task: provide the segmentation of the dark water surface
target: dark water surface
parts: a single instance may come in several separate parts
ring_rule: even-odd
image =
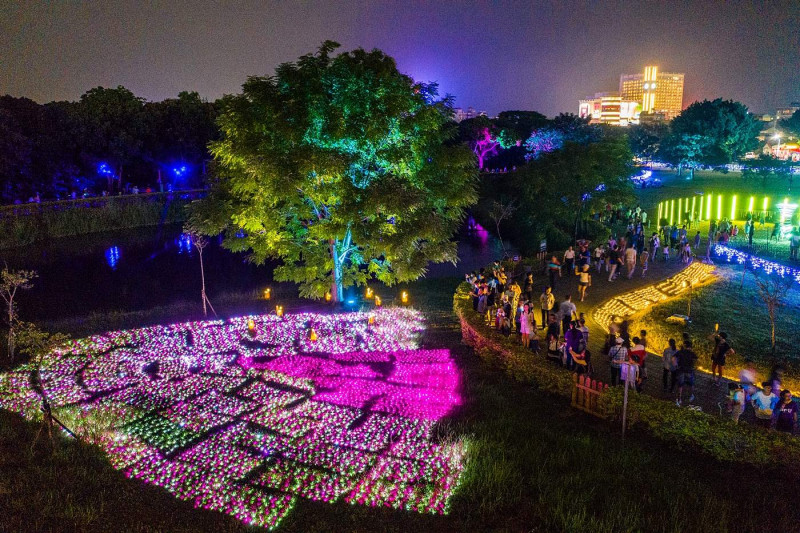
[[[13,269],[33,269],[39,273],[33,288],[18,294],[19,307],[22,318],[30,320],[48,320],[82,316],[97,312],[141,310],[199,298],[200,275],[198,254],[179,226],[156,228],[147,228],[53,240],[19,249],[0,251],[0,264]],[[272,271],[276,263],[259,266],[248,263],[243,254],[234,254],[220,247],[218,240],[212,240],[204,252],[208,295],[212,302],[225,294],[249,292],[259,293],[272,281]],[[431,265],[427,278],[441,278],[460,276],[465,272],[485,266],[502,255],[500,243],[479,227],[471,231],[463,230],[459,236],[459,265],[447,264]],[[289,292],[294,291],[292,286],[282,288]]]

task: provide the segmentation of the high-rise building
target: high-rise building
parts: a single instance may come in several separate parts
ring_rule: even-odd
[[[670,120],[679,114],[683,108],[684,73],[675,73],[659,72],[657,66],[647,66],[642,74],[624,74],[620,76],[620,94],[623,100],[642,102],[641,112],[663,115],[666,120]]]
[[[463,120],[475,118],[479,116],[485,116],[488,114],[484,111],[476,111],[473,107],[469,107],[465,110],[461,108],[454,108],[454,118],[456,122],[460,122]]]
[[[594,97],[580,100],[579,105],[579,116],[582,118],[590,118],[590,123],[626,126],[633,123],[638,123],[640,106],[639,102],[625,100],[617,93],[596,93]]]

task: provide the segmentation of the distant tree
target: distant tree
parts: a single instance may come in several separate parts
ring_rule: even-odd
[[[10,111],[0,108],[0,188],[2,196],[6,201],[12,201],[19,193],[25,182],[29,180],[31,173],[32,154],[33,144],[32,140],[22,133],[20,125]]]
[[[527,151],[525,155],[525,160],[536,159],[544,154],[549,153],[562,148],[565,141],[564,135],[561,131],[549,128],[541,128],[533,131],[526,141],[524,145]]]
[[[466,142],[477,158],[478,166],[478,170],[483,170],[488,159],[498,153],[501,143],[497,136],[498,132],[491,120],[484,116],[480,116],[474,118],[461,121],[458,127],[458,137],[462,142]]]
[[[149,122],[145,150],[152,159],[154,165],[159,172],[164,171],[171,174],[172,169],[181,165],[189,165],[191,173],[198,176],[202,171],[204,162],[209,156],[207,148],[208,143],[216,139],[217,129],[214,123],[216,116],[214,104],[203,101],[196,92],[181,92],[176,99],[169,99],[159,102],[146,103],[144,107],[146,118]],[[167,180],[164,175],[161,180]],[[174,174],[170,179],[175,179]]]
[[[774,357],[776,344],[776,328],[775,323],[778,309],[784,305],[786,296],[793,283],[793,279],[791,276],[781,277],[774,273],[757,277],[755,281],[758,289],[759,296],[767,309],[771,328],[771,348],[772,354]]]
[[[757,145],[757,137],[760,126],[742,103],[728,100],[716,99],[711,101],[694,102],[670,123],[670,133],[667,143],[673,158],[689,160],[709,165],[719,165],[729,163],[738,159]],[[695,157],[688,156],[696,148],[700,149]]]
[[[520,207],[515,216],[515,222],[522,232],[537,238],[544,235],[552,235],[563,245],[580,236],[582,226],[591,220],[592,214],[604,210],[606,203],[630,202],[634,197],[630,177],[633,171],[631,163],[632,156],[625,138],[613,138],[587,144],[566,142],[561,149],[543,154],[515,174],[509,196],[518,198]]]
[[[147,135],[146,128],[147,124],[143,111],[144,101],[122,86],[113,89],[98,87],[87,91],[81,98],[77,110],[82,135],[81,144],[85,156],[92,163],[105,162],[111,170],[108,186],[112,187],[112,180],[116,178],[118,186],[123,182],[125,166],[141,156],[144,140]]]
[[[546,126],[549,122],[546,116],[540,113],[533,111],[503,111],[498,114],[497,118],[493,121],[495,126],[508,138],[523,141],[528,138],[533,130]]]
[[[668,126],[662,123],[646,123],[648,124],[631,125],[628,130],[628,137],[631,150],[635,156],[642,160],[651,161],[658,156],[661,143],[667,136],[669,132]]]
[[[456,244],[451,240],[469,206],[476,202],[474,161],[467,148],[446,143],[455,136],[450,99],[438,99],[436,86],[417,83],[399,72],[393,59],[378,50],[367,52],[361,49],[331,57],[338,44],[327,40],[316,53],[279,66],[272,77],[250,77],[239,94],[222,100],[219,120],[221,139],[210,146],[218,170],[207,198],[193,205],[191,220],[208,235],[224,234],[224,246],[233,251],[249,251],[251,260],[260,264],[269,257],[283,260],[275,272],[276,279],[298,282],[302,296],[320,298],[329,290],[341,302],[345,286],[362,285],[371,277],[388,284],[415,279],[425,274],[429,262],[456,261]]]
[[[779,124],[782,129],[792,137],[800,137],[800,110],[793,113],[789,118],[781,120]]]
[[[603,130],[597,125],[590,124],[590,118],[582,118],[577,115],[570,113],[561,113],[552,119],[548,127],[563,134],[564,139],[571,142],[581,144],[587,144],[600,141],[603,137]]]
[[[7,342],[8,358],[13,361],[15,353],[15,332],[17,324],[17,315],[16,298],[18,290],[26,290],[32,288],[32,280],[39,275],[34,271],[24,270],[10,270],[5,266],[0,273],[0,297],[4,302],[6,307],[5,314],[8,327]]]

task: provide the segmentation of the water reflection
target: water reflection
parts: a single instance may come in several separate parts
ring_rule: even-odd
[[[148,228],[54,240],[15,250],[0,252],[0,262],[14,269],[33,269],[40,273],[33,288],[19,301],[23,319],[43,320],[124,310],[133,311],[200,299],[200,272],[191,237],[185,234],[179,226],[156,228]],[[260,296],[264,286],[270,284],[275,263],[257,266],[248,262],[245,254],[234,254],[222,248],[220,239],[211,239],[203,252],[208,296],[212,301],[224,294],[252,292]],[[467,223],[458,236],[458,263],[430,264],[427,278],[445,278],[460,277],[466,272],[484,267],[502,256],[502,245],[474,220]]]
[[[120,259],[120,250],[118,246],[112,246],[106,250],[105,255],[106,261],[108,265],[112,270],[116,270],[118,263]]]

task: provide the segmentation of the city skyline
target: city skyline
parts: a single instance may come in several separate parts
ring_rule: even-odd
[[[634,13],[619,2],[588,4],[573,1],[556,4],[518,2],[439,4],[408,4],[392,2],[346,2],[293,5],[281,3],[244,3],[228,9],[214,4],[151,4],[145,7],[114,1],[101,4],[4,5],[0,10],[0,42],[5,53],[0,65],[0,93],[27,97],[38,101],[75,100],[92,87],[123,85],[147,100],[163,100],[189,89],[210,100],[238,91],[248,75],[271,75],[277,65],[313,51],[327,38],[342,43],[342,50],[379,48],[396,58],[400,70],[420,81],[438,81],[442,93],[454,94],[456,107],[486,110],[491,115],[510,109],[536,110],[550,116],[563,112],[575,112],[575,102],[604,88],[616,88],[620,72],[638,72],[643,65],[658,65],[661,71],[687,73],[683,104],[719,97],[741,101],[755,113],[771,112],[800,98],[800,34],[794,30],[800,22],[800,5],[793,1],[754,6],[745,2],[676,4],[668,2],[648,5],[648,10]],[[615,13],[597,24],[598,16]]]

